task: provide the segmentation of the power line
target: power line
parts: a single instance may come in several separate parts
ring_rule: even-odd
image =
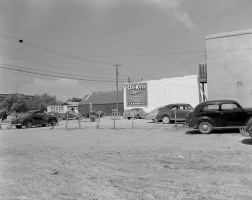
[[[67,75],[76,76],[87,77],[92,78],[108,79],[113,79],[112,77],[108,77],[106,78],[106,77],[90,76],[86,76],[74,74],[71,74],[67,73],[69,74],[59,72],[51,71],[42,70],[30,68],[29,67],[17,66],[8,64],[0,63],[2,65],[11,67],[24,68],[22,69],[34,70],[43,72],[52,73],[65,75],[69,76]]]
[[[93,60],[87,59],[75,56],[58,51],[50,49],[43,47],[40,46],[29,42],[24,41],[23,40],[22,45],[25,45],[33,49],[35,49],[46,52],[50,54],[57,55],[57,56],[67,58],[79,60],[89,62],[101,64],[113,65],[115,63],[105,62],[107,61]],[[12,41],[18,41],[18,39],[7,35],[3,33],[0,33],[0,35],[5,36],[3,37],[7,38]]]
[[[18,54],[22,56],[27,55],[30,57],[39,56],[44,56],[45,54],[38,53],[38,52],[33,50],[21,48],[22,46],[23,48],[23,44],[21,45],[19,44],[15,46],[8,44],[9,45],[4,44],[0,44],[0,51],[2,51],[1,55],[16,55]],[[47,64],[51,65],[49,66],[56,65],[58,68],[60,64],[61,68],[62,68],[62,66],[68,67],[66,68],[69,69],[69,65],[72,67],[76,67],[76,63],[73,64],[75,65],[70,64],[74,61],[75,63],[75,60],[63,59],[65,60],[60,59],[56,60],[51,60],[45,59],[47,60],[41,60],[38,62],[33,61],[35,60],[25,60],[25,62],[30,63],[34,63],[37,65],[42,65],[43,67]],[[82,68],[85,67],[92,71],[95,71],[99,73],[102,69],[98,69],[100,70],[98,72],[95,68],[99,67],[99,68],[103,66],[83,66],[83,63],[80,63],[79,60],[77,64]],[[106,71],[109,69],[113,70],[112,69],[112,67],[110,68],[106,67]]]
[[[64,76],[61,76],[49,74],[44,74],[36,72],[34,72],[18,69],[14,69],[6,67],[1,67],[0,65],[0,68],[9,70],[14,71],[22,72],[25,73],[38,75],[51,77],[58,78],[62,78],[76,80],[82,81],[97,82],[109,82],[111,83],[116,81],[104,80],[90,79],[76,78]],[[123,83],[127,81],[119,81]]]

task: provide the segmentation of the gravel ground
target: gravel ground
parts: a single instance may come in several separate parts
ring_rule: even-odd
[[[86,119],[82,121],[81,130],[77,121],[69,120],[66,130],[66,121],[62,121],[52,129],[51,127],[12,129],[3,128],[0,132],[0,186],[0,199],[25,199],[38,200],[42,199],[55,200],[157,200],[188,200],[232,200],[252,200],[252,140],[239,134],[239,130],[226,130],[216,131],[208,135],[202,135],[197,131],[186,128],[179,124],[176,128],[174,124],[153,123],[142,119],[133,121],[125,119],[116,120],[114,129],[114,121],[107,117],[101,119],[98,129],[97,122],[90,122]]]

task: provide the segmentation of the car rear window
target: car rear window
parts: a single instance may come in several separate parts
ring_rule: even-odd
[[[221,107],[222,110],[234,110],[238,109],[238,106],[236,104],[230,103],[226,103],[228,104],[222,104]]]
[[[214,110],[218,111],[219,109],[219,105],[215,104],[211,104],[213,105],[207,105],[203,107],[202,111],[209,111],[212,110],[210,111]]]

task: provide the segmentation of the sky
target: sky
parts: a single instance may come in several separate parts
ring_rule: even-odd
[[[116,66],[118,66],[118,87],[120,91],[123,87],[123,83],[129,80],[133,82],[191,75],[196,75],[198,63],[206,63],[205,50],[205,37],[208,35],[241,30],[252,29],[252,0],[246,0],[17,0],[0,0],[0,94],[19,93],[29,95],[41,94],[46,93],[53,96],[62,101],[75,97],[82,98],[86,95],[101,91],[116,91]]]

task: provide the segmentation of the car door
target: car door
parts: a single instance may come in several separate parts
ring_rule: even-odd
[[[33,114],[34,125],[40,125],[47,124],[45,114],[41,112],[37,112]]]
[[[176,113],[176,117],[178,120],[178,112],[179,106],[177,105],[175,105],[171,107],[170,114],[170,119],[175,120],[175,111]]]
[[[177,120],[181,120],[179,121],[185,120],[186,115],[188,114],[188,110],[186,109],[185,105],[179,105],[177,111],[176,109],[176,114]]]
[[[245,113],[243,109],[238,105],[235,103],[224,103],[222,104],[221,105],[221,125],[222,127],[237,126],[244,126],[245,122]]]
[[[213,125],[217,127],[221,126],[220,125],[221,118],[220,109],[220,105],[218,104],[209,104],[207,105],[206,105],[201,109],[197,115],[197,118],[201,120],[206,119],[204,120],[209,120],[213,123],[214,123]]]

